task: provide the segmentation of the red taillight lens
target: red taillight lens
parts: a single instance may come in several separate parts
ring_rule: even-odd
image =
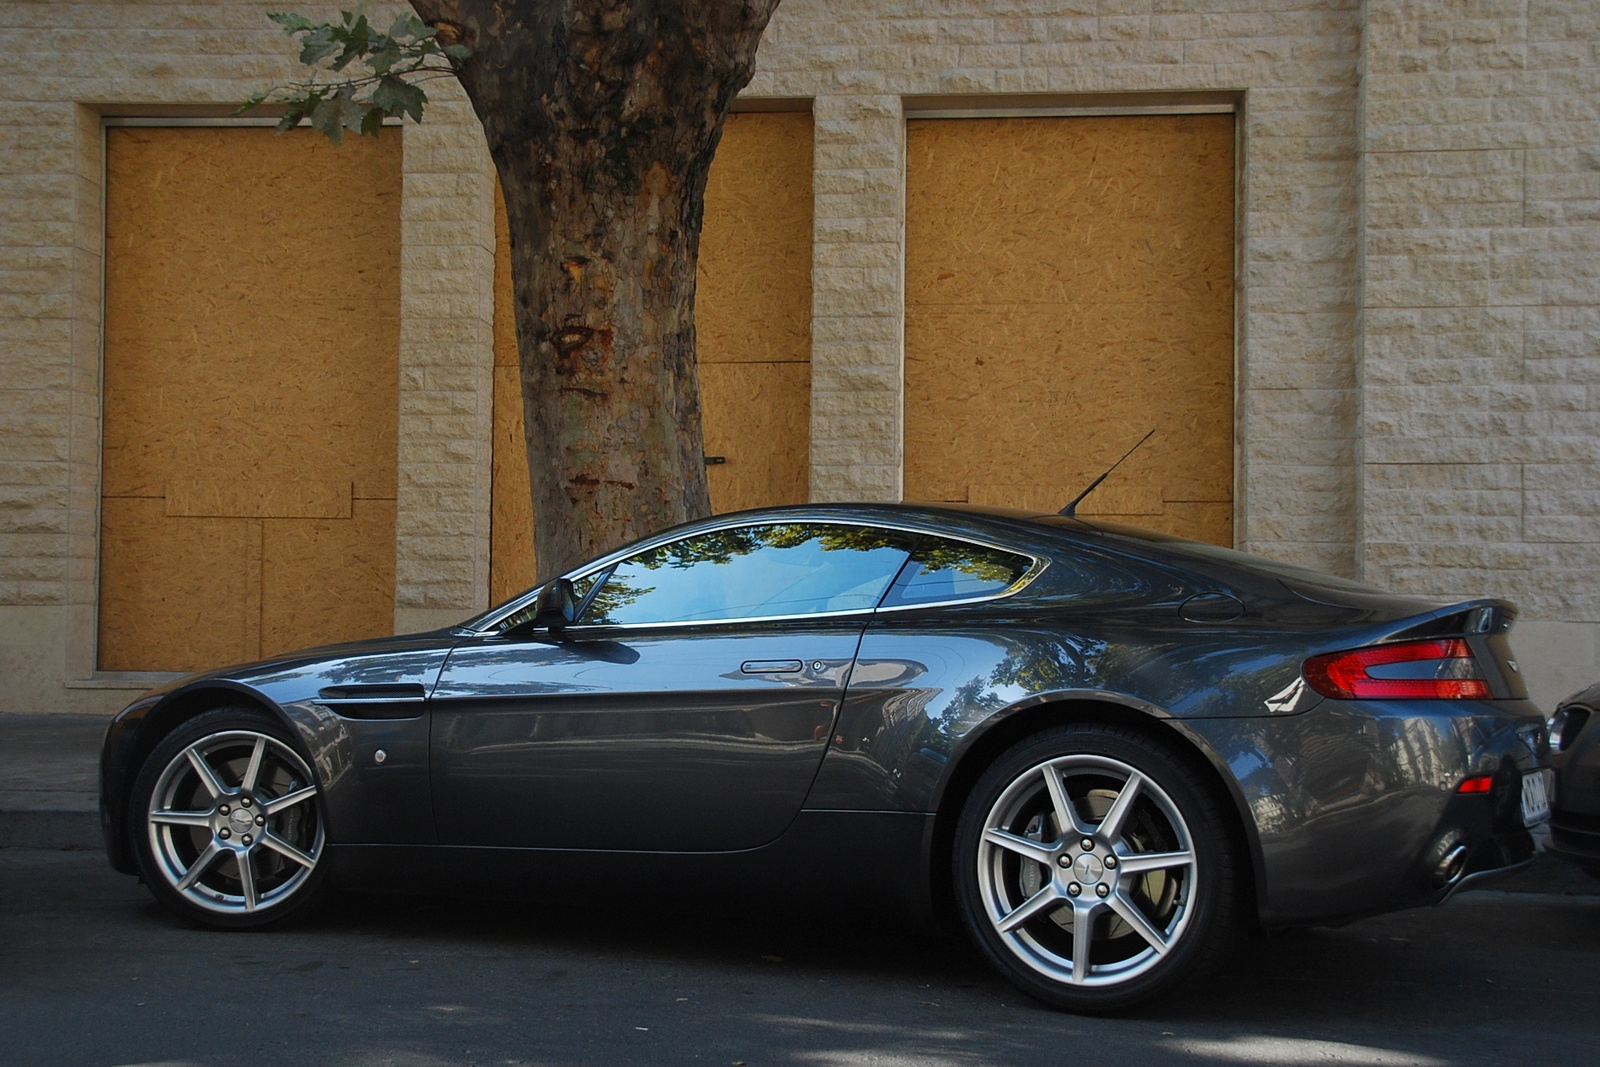
[[[1480,794],[1489,793],[1492,788],[1492,776],[1477,776],[1465,779],[1458,787],[1457,792],[1464,794]]]
[[[1306,683],[1322,696],[1338,699],[1487,699],[1490,695],[1486,682],[1480,676],[1468,644],[1462,639],[1434,639],[1381,645],[1312,657],[1302,666]]]

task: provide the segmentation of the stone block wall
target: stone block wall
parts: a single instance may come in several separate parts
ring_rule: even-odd
[[[1600,10],[1589,0],[798,0],[785,0],[764,40],[748,97],[809,99],[815,114],[812,489],[817,500],[897,498],[901,493],[905,120],[931,107],[981,110],[1223,98],[1238,101],[1235,524],[1239,547],[1413,592],[1452,598],[1494,592],[1522,602],[1519,648],[1541,701],[1600,675],[1600,537],[1593,532],[1600,499],[1600,260]],[[0,54],[12,61],[0,92],[0,700],[0,710],[110,709],[142,681],[96,677],[93,668],[98,524],[102,116],[214,114],[294,71],[293,55],[257,0],[129,3],[57,1],[0,6]],[[478,124],[458,92],[438,82],[427,123],[405,130],[396,628],[413,629],[457,620],[483,604],[487,584],[492,356],[492,179]]]
[[[1363,360],[1361,570],[1368,582],[1443,599],[1495,594],[1517,600],[1525,616],[1514,641],[1530,671],[1535,697],[1548,704],[1600,676],[1600,178],[1600,8],[1583,0],[1478,0],[1472,4],[1405,0],[1368,6],[1363,49]]]
[[[265,17],[284,5],[250,0],[213,0],[200,3],[43,2],[0,6],[0,53],[15,74],[0,85],[0,711],[100,710],[118,706],[149,680],[97,676],[94,665],[98,546],[103,117],[225,115],[252,93],[296,74],[292,46]],[[406,129],[402,218],[401,434],[395,625],[409,630],[460,619],[486,599],[492,291],[492,184],[481,129],[457,86],[437,82],[426,125]]]

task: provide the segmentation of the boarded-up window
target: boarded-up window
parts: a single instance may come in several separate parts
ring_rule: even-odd
[[[107,131],[104,423],[98,664],[101,670],[191,670],[277,653],[301,646],[392,632],[398,393],[400,137],[350,138],[338,149],[308,130],[277,137],[270,128],[114,128]]]
[[[1152,428],[1157,434],[1080,507],[1082,512],[1231,546],[1233,383],[1233,116],[1229,115],[918,120],[907,124],[905,496],[1057,510]]]
[[[729,116],[709,177],[697,280],[696,323],[706,454],[724,461],[707,467],[713,509],[720,513],[753,507],[803,502],[808,498],[810,396],[812,200],[812,125],[809,113],[739,113]],[[491,529],[491,602],[497,602],[533,585],[536,576],[506,223],[502,201],[497,214],[493,511]]]

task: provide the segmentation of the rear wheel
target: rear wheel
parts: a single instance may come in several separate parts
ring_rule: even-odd
[[[139,771],[130,804],[131,831],[144,879],[160,902],[189,921],[216,927],[260,927],[298,915],[319,898],[323,886],[325,830],[315,777],[275,718],[253,709],[225,709],[206,713],[178,728],[160,743]]]
[[[1168,989],[1220,955],[1231,939],[1234,906],[1234,864],[1223,816],[1197,776],[1175,753],[1139,734],[1110,726],[1078,725],[1047,730],[1012,748],[983,774],[962,811],[955,844],[955,880],[962,919],[986,956],[1019,987],[1049,1004],[1075,1011],[1094,1012],[1124,1009]]]

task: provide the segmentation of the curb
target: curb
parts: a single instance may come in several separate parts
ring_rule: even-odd
[[[26,811],[0,811],[0,848],[17,848],[100,851],[104,848],[99,815],[96,811],[70,810],[30,810]]]

